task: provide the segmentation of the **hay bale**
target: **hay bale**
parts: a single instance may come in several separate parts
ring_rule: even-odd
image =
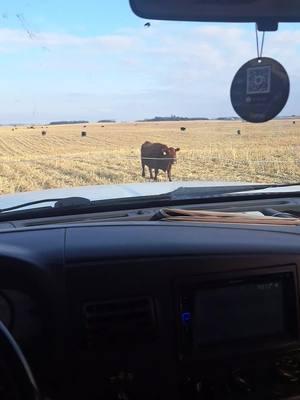
[[[239,130],[237,130],[237,134],[240,135],[241,135],[241,131]]]
[[[81,137],[86,137],[87,136],[87,132],[86,131],[82,131],[81,133]]]
[[[45,136],[47,132],[44,130],[42,132],[42,136]]]
[[[181,131],[185,131],[186,129],[186,127],[181,127],[180,129]]]

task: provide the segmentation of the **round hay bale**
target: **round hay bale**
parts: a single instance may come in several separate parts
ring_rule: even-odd
[[[42,136],[45,136],[47,132],[44,130],[42,132]]]
[[[86,131],[82,131],[81,133],[81,137],[86,137],[87,136],[87,132]]]
[[[186,131],[186,127],[181,127],[180,130],[183,131],[181,132]]]

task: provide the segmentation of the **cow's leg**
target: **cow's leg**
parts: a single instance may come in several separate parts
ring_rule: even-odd
[[[153,174],[152,169],[149,165],[148,169],[149,167],[150,179],[153,179]]]
[[[157,181],[158,173],[158,169],[155,169],[155,175],[154,180]]]
[[[171,174],[171,169],[170,167],[167,171],[169,181],[171,182],[172,181]]]
[[[141,164],[142,162],[142,177],[145,177],[145,163],[142,159]]]

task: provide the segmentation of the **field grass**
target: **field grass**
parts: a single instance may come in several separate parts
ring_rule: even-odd
[[[173,166],[173,180],[215,180],[275,183],[300,181],[300,119],[294,125],[291,120],[277,121],[257,125],[240,122],[220,122],[214,121],[108,124],[88,124],[84,129],[82,125],[70,125],[27,128],[0,127],[0,194],[61,187],[100,184],[129,183],[146,181],[141,177],[140,156],[140,146],[145,140],[164,143],[170,146],[180,147],[177,164]],[[160,171],[159,180],[166,180],[165,174]],[[81,130],[87,131],[87,137],[81,137]],[[180,125],[187,128],[185,132],[180,132]],[[41,130],[46,130],[47,134],[42,137]],[[241,135],[237,135],[237,129],[241,129]]]

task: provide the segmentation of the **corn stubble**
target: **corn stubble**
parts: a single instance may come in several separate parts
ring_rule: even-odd
[[[205,180],[275,183],[288,183],[300,181],[300,120],[293,124],[293,120],[279,120],[257,125],[236,121],[210,121],[106,124],[103,128],[100,124],[88,124],[84,129],[87,133],[86,137],[81,137],[82,125],[49,126],[46,134],[42,135],[42,128],[37,126],[33,130],[23,126],[13,130],[9,127],[0,127],[0,190],[1,194],[23,191],[90,185],[144,182],[150,180],[141,177],[140,148],[142,143],[147,140],[182,148],[177,156],[177,164],[172,167],[173,181]],[[158,180],[165,181],[167,176],[161,171]],[[185,131],[180,130],[182,126],[186,127]]]

